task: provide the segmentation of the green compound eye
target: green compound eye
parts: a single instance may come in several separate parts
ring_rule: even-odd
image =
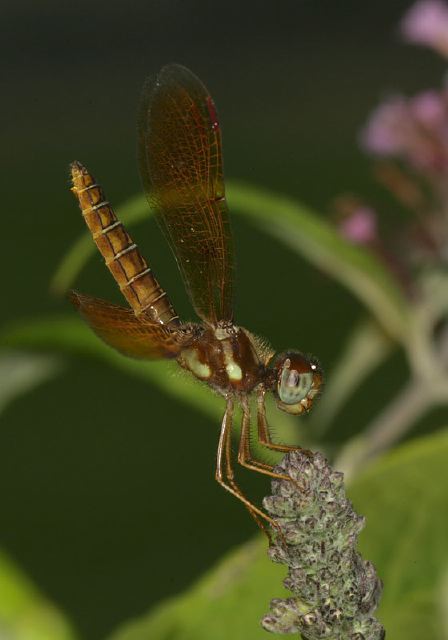
[[[307,397],[313,385],[314,372],[299,371],[292,367],[291,358],[286,358],[281,368],[278,383],[278,395],[281,401],[289,406],[297,403]]]
[[[316,396],[317,396],[322,385],[323,378],[322,371],[316,359],[305,356],[299,352],[289,351],[281,354],[275,359],[273,368],[276,373],[276,380],[273,390],[276,397],[277,405],[280,409],[290,414],[297,415],[310,410]]]

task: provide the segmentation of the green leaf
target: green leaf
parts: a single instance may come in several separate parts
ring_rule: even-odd
[[[378,616],[386,628],[387,636],[394,640],[446,640],[448,555],[448,495],[447,486],[448,430],[439,434],[412,442],[395,451],[373,465],[349,487],[349,494],[358,512],[366,516],[367,524],[361,536],[360,545],[363,556],[373,562],[384,582],[384,592]],[[281,581],[285,574],[285,569],[271,563],[266,556],[266,541],[259,538],[230,554],[185,594],[161,604],[139,620],[131,621],[111,636],[110,640],[222,640],[266,640],[269,636],[260,628],[259,620],[267,611],[270,598],[286,596]],[[167,564],[175,562],[175,552],[167,556]]]
[[[252,219],[255,224],[280,240],[348,288],[363,303],[382,326],[386,332],[400,342],[405,340],[408,330],[408,305],[401,291],[393,277],[381,263],[365,250],[348,242],[338,233],[336,229],[306,207],[288,198],[240,184],[232,183],[229,193],[230,205],[244,215]]]
[[[75,635],[69,624],[55,607],[41,595],[28,579],[13,564],[4,554],[0,553],[0,640],[74,640]]]
[[[432,436],[416,440],[403,446],[394,453],[383,458],[367,470],[353,485],[351,496],[355,505],[367,518],[367,526],[361,541],[362,552],[366,557],[374,560],[385,585],[380,614],[390,638],[398,640],[420,640],[424,637],[433,640],[446,640],[446,612],[447,600],[442,601],[441,592],[444,587],[446,597],[446,577],[448,570],[448,473],[447,469],[448,451],[448,430]]]
[[[325,386],[325,391],[313,411],[312,416],[313,432],[321,436],[326,433],[336,415],[350,397],[362,383],[390,354],[393,348],[394,344],[386,335],[379,325],[370,321],[365,321],[350,331],[347,342],[343,347],[340,360],[332,370],[331,375]]]
[[[26,393],[40,384],[56,375],[61,369],[61,363],[56,357],[52,356],[18,352],[6,352],[0,354],[0,413],[16,398]]]
[[[249,218],[262,229],[277,238],[348,288],[369,310],[387,332],[400,342],[405,340],[408,330],[408,307],[403,295],[393,277],[381,263],[363,249],[348,242],[331,226],[310,210],[290,199],[256,188],[230,182],[228,188],[228,197],[231,208]],[[86,232],[75,244],[62,261],[52,281],[52,289],[62,293],[70,287],[87,259],[97,249]],[[141,196],[128,201],[118,209],[118,215],[123,222],[129,225],[150,216],[150,210],[145,198]]]
[[[146,361],[134,360],[123,356],[106,345],[93,333],[91,329],[76,316],[74,312],[72,317],[53,317],[16,323],[13,327],[3,329],[0,333],[0,347],[40,351],[93,358],[109,364],[126,373],[152,383],[171,395],[209,415],[215,419],[221,415],[222,409],[219,399],[210,390],[187,375],[173,377],[172,372],[173,364],[165,361]]]
[[[258,623],[267,610],[267,604],[273,595],[287,597],[286,589],[280,587],[284,569],[268,561],[266,553],[267,543],[264,538],[257,538],[229,554],[208,574],[195,585],[191,591],[183,596],[169,600],[155,608],[148,616],[124,626],[121,630],[111,636],[110,640],[200,640],[264,640],[269,637]]]

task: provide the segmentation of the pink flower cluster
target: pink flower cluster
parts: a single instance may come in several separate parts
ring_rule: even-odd
[[[393,156],[401,159],[410,165],[414,169],[428,173],[443,173],[448,170],[448,89],[442,89],[441,91],[429,90],[408,99],[402,96],[393,96],[380,105],[372,114],[361,136],[362,146],[369,152],[378,156],[389,157]]]
[[[448,5],[442,0],[420,0],[414,4],[404,17],[401,24],[401,32],[404,38],[410,42],[425,45],[434,49],[443,55],[448,57]]]
[[[415,284],[413,276],[415,266],[448,263],[448,83],[440,89],[424,91],[410,98],[397,94],[389,97],[374,110],[361,134],[361,144],[366,151],[380,159],[375,168],[376,177],[395,199],[412,214],[406,227],[393,238],[378,233],[376,211],[353,196],[342,196],[335,201],[339,230],[344,237],[354,243],[363,245],[383,261],[408,293],[412,293]],[[418,0],[405,15],[400,25],[401,33],[407,41],[428,46],[448,58],[448,0]]]
[[[445,173],[448,168],[448,87],[437,90],[429,90],[410,98],[399,95],[392,96],[380,105],[372,114],[361,136],[362,145],[369,152],[378,156],[399,158],[412,168],[430,175]],[[443,0],[418,0],[408,11],[403,18],[400,26],[403,37],[410,42],[427,45],[435,49],[448,57],[448,4]]]

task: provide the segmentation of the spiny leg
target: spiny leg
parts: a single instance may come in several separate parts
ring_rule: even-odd
[[[220,485],[244,504],[253,517],[255,515],[268,522],[271,527],[276,530],[282,535],[279,525],[271,518],[247,499],[234,480],[234,475],[231,463],[231,459],[226,457],[226,450],[231,447],[227,444],[227,438],[231,438],[231,431],[233,419],[233,399],[228,399],[225,413],[223,418],[218,446],[215,478]],[[227,475],[229,475],[228,481],[223,471],[223,462],[226,466]],[[263,524],[262,529],[270,536],[267,530]]]
[[[273,465],[257,460],[252,457],[250,446],[250,410],[247,398],[244,397],[241,402],[242,410],[243,413],[242,418],[240,438],[238,454],[238,461],[242,466],[277,479],[291,479],[287,475],[276,473]]]
[[[311,451],[304,449],[299,446],[279,445],[272,443],[270,438],[269,427],[267,423],[264,397],[265,393],[263,388],[258,392],[257,403],[258,442],[270,449],[286,453],[290,451],[300,451],[309,457],[313,455]],[[303,489],[302,485],[296,480],[285,474],[278,474],[273,471],[274,466],[254,460],[250,460],[257,465],[263,465],[264,468],[257,467],[253,467],[255,470],[268,475],[293,482],[299,490]],[[249,418],[246,418],[247,425],[244,424],[244,403],[243,406],[243,422],[241,432],[240,451],[246,451],[245,456],[250,456],[249,423]]]
[[[232,448],[231,450],[232,436],[231,429],[229,429],[226,434],[225,447],[225,455],[226,477],[227,480],[231,486],[238,494],[242,495],[242,493],[234,478],[234,473],[232,465]],[[265,532],[269,537],[269,533],[266,529],[264,524],[257,514],[250,508],[248,506],[248,511],[255,521],[259,528]]]
[[[267,422],[266,413],[265,401],[264,397],[265,393],[265,389],[260,389],[257,393],[257,412],[258,434],[258,442],[269,449],[285,453],[299,450],[307,455],[312,453],[305,449],[304,449],[298,445],[289,445],[279,444],[272,442],[270,434],[269,426]]]

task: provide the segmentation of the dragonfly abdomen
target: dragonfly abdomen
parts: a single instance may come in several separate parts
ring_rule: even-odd
[[[78,162],[74,162],[71,166],[73,185],[72,190],[78,199],[83,216],[97,246],[120,289],[137,316],[144,314],[148,316],[153,320],[165,325],[172,324],[178,324],[178,318],[165,292],[158,282],[143,256],[122,223],[118,219],[112,207],[106,198],[103,190],[84,166]]]

